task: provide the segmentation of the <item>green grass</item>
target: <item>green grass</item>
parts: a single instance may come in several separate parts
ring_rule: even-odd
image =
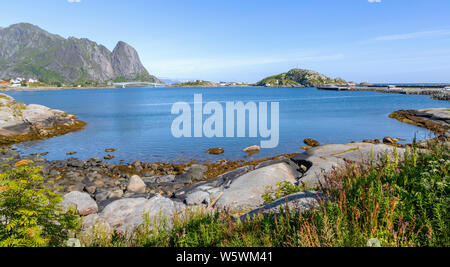
[[[324,197],[319,209],[299,214],[283,212],[275,218],[271,213],[242,222],[223,212],[208,213],[190,213],[188,219],[175,221],[173,230],[167,231],[163,226],[159,231],[151,230],[145,225],[130,236],[115,232],[112,236],[104,235],[82,239],[85,246],[203,247],[332,247],[343,246],[361,247],[378,243],[385,247],[427,246],[446,247],[450,245],[449,235],[450,231],[449,225],[450,219],[448,211],[450,203],[448,194],[450,179],[448,171],[450,165],[448,145],[434,144],[426,152],[410,149],[400,162],[397,156],[392,159],[388,157],[380,164],[369,163],[352,164],[327,176],[320,189]],[[289,186],[274,192],[288,192],[300,190]]]

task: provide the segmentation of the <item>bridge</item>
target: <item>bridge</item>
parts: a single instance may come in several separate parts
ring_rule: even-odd
[[[136,81],[134,82],[129,82],[117,83],[113,83],[113,86],[117,88],[138,87],[155,87],[167,86],[164,84],[148,82],[144,82]]]

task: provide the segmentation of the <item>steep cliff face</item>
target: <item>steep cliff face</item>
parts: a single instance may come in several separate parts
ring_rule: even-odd
[[[112,56],[112,67],[115,73],[120,74],[122,79],[134,79],[144,77],[144,79],[148,79],[149,75],[147,71],[143,66],[141,62],[138,54],[136,50],[125,42],[120,41],[117,45],[113,51]]]
[[[84,38],[80,39],[72,37],[67,39],[47,32],[34,25],[23,23],[0,29],[0,78],[22,77],[29,78],[37,78],[50,82],[75,82],[92,81],[101,82],[118,80],[123,81],[134,80],[160,82],[157,78],[149,74],[141,62],[135,49],[123,42],[119,42],[113,52],[109,51],[106,47]]]

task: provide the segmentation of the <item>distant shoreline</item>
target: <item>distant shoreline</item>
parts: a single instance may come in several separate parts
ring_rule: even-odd
[[[117,87],[111,86],[108,86],[104,87],[0,87],[0,91],[2,92],[17,91],[44,91],[63,90],[68,90],[79,89],[83,90],[98,89],[114,89]]]

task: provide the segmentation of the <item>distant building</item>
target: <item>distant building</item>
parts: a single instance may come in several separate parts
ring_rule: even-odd
[[[11,87],[20,87],[22,86],[22,82],[29,83],[25,80],[27,79],[21,78],[17,78],[15,79],[11,79],[10,84]]]
[[[9,82],[7,82],[3,80],[1,80],[0,85],[9,85]]]

